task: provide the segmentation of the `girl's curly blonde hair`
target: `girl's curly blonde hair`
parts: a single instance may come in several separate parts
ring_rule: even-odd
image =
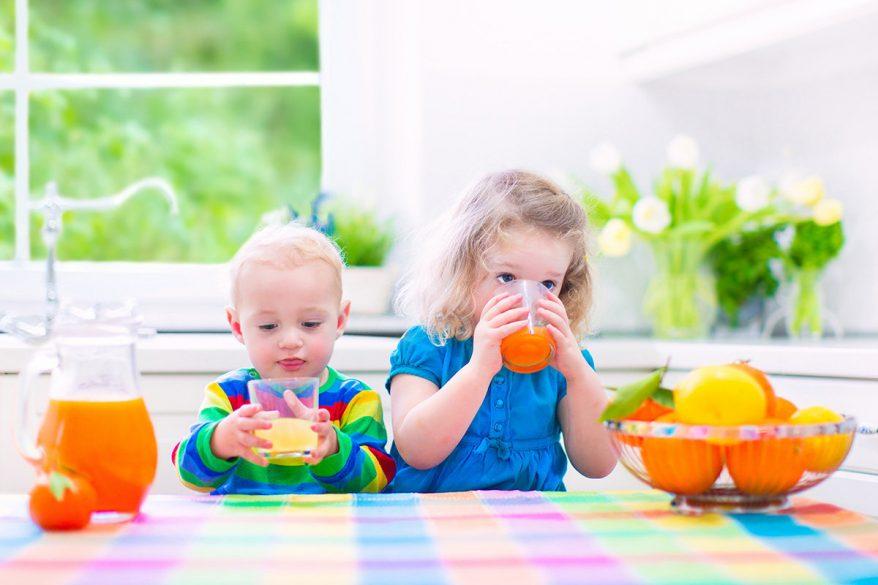
[[[581,206],[552,181],[527,171],[510,170],[487,175],[467,190],[457,204],[424,231],[418,233],[418,249],[425,241],[428,248],[403,279],[396,303],[399,312],[418,321],[436,342],[443,343],[449,338],[466,339],[472,336],[475,320],[473,290],[487,268],[485,264],[486,252],[501,242],[509,230],[524,227],[538,230],[567,242],[573,250],[572,262],[567,270],[559,297],[564,304],[574,333],[581,337],[586,331],[586,319],[592,302],[592,277],[587,260],[587,218]]]

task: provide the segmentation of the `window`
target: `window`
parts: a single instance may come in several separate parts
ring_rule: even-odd
[[[0,279],[13,285],[0,290],[0,302],[39,311],[42,264],[45,252],[39,233],[41,216],[25,212],[30,201],[41,197],[46,183],[55,180],[62,195],[76,199],[111,195],[144,176],[162,176],[173,185],[179,201],[179,214],[172,215],[165,200],[156,193],[138,195],[113,212],[74,212],[66,214],[58,250],[62,298],[96,298],[95,289],[110,295],[138,296],[152,325],[162,328],[202,329],[221,324],[222,266],[259,223],[262,214],[285,204],[304,207],[319,189],[321,162],[321,101],[318,68],[317,0],[212,0],[113,2],[102,0],[8,0],[0,3]],[[201,319],[193,306],[217,313]]]

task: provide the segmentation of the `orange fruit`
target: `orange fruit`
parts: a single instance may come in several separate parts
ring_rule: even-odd
[[[797,411],[796,405],[787,399],[777,396],[776,398],[775,417],[782,420],[789,420],[792,415]]]
[[[641,421],[650,422],[665,414],[672,413],[673,410],[662,405],[651,398],[647,398],[636,411],[627,416],[623,420]],[[643,437],[625,435],[620,433],[618,437],[620,441],[633,446],[642,446]]]
[[[795,486],[806,469],[807,451],[803,440],[796,438],[768,438],[764,439],[742,441],[726,448],[726,463],[730,474],[737,488],[746,494],[761,495],[772,495],[785,493]],[[764,424],[783,424],[787,421],[778,419],[767,419]]]
[[[834,435],[810,437],[803,439],[806,449],[807,464],[806,468],[810,471],[821,472],[832,472],[842,463],[850,448],[852,441],[852,436],[845,434]],[[789,422],[793,424],[813,424],[842,422],[844,418],[839,414],[827,408],[816,406],[795,411]]]
[[[674,402],[679,421],[690,424],[718,425],[722,426],[759,423],[766,417],[767,400],[765,391],[753,376],[736,366],[724,365],[701,367],[690,372],[674,387]]]
[[[760,386],[765,394],[766,400],[766,416],[770,418],[776,416],[776,412],[777,398],[773,388],[768,378],[764,372],[752,366],[747,361],[739,361],[729,364],[743,371],[752,377]]]
[[[722,448],[700,440],[651,437],[643,438],[641,453],[644,466],[654,487],[676,494],[692,495],[704,492],[712,486],[723,469]],[[677,422],[675,412],[658,417],[655,422]]]
[[[83,528],[88,524],[97,502],[96,492],[90,483],[81,476],[75,475],[67,475],[54,471],[41,477],[30,493],[29,512],[33,521],[45,530],[74,530]]]

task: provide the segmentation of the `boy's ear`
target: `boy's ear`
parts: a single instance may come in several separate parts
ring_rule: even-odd
[[[337,329],[336,338],[341,337],[345,330],[349,321],[351,304],[350,300],[342,300],[341,306],[337,324]]]
[[[230,305],[225,308],[226,317],[233,335],[240,343],[244,344],[243,334],[242,334],[240,321],[237,312],[234,307]]]

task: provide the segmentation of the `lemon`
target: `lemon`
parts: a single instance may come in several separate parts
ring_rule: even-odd
[[[674,388],[675,409],[680,423],[714,425],[722,426],[759,423],[766,417],[767,411],[766,395],[761,385],[751,376],[737,367],[725,365],[697,368],[686,375]]]
[[[839,466],[848,453],[852,439],[849,435],[844,434],[826,436],[812,437],[805,439],[807,470],[817,472],[831,472]],[[825,407],[816,406],[802,409],[795,412],[790,418],[789,422],[793,424],[811,424],[834,423],[842,422],[845,417]]]

